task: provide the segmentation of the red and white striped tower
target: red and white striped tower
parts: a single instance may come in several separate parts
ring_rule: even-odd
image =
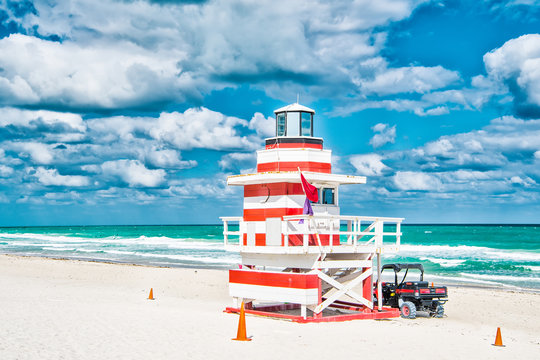
[[[347,320],[355,318],[378,318],[398,316],[400,312],[380,306],[374,311],[372,278],[374,257],[380,264],[380,254],[384,252],[397,252],[399,247],[401,218],[388,218],[340,215],[339,200],[339,185],[365,183],[365,177],[331,174],[331,151],[323,149],[323,139],[313,136],[315,111],[297,103],[276,110],[276,137],[266,139],[265,149],[257,152],[257,173],[228,177],[228,185],[244,186],[244,209],[242,217],[223,217],[225,245],[228,250],[241,252],[242,264],[238,270],[230,270],[229,283],[230,294],[235,300],[235,306],[226,310],[236,313],[241,300],[245,301],[248,312],[277,317],[283,317],[302,322]],[[303,214],[306,197],[302,187],[299,169],[310,184],[318,188],[320,201],[312,204],[313,215]],[[238,222],[238,230],[229,228],[231,222]],[[392,231],[385,230],[385,224],[391,224]],[[299,314],[291,314],[291,309],[299,309]],[[391,244],[385,241],[388,237],[392,238]],[[230,238],[238,234],[238,241]],[[347,314],[342,314],[345,307]]]

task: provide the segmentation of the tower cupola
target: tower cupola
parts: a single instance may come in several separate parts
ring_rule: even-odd
[[[315,111],[305,106],[295,103],[278,109],[274,111],[276,118],[276,137],[314,137],[313,128],[313,120]]]

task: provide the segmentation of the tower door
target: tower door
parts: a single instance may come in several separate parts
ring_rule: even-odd
[[[281,246],[281,242],[282,224],[281,218],[278,217],[274,218],[266,218],[266,246]]]

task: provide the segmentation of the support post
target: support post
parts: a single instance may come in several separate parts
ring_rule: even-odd
[[[377,254],[377,298],[378,310],[382,312],[382,293],[381,264],[381,255],[379,251]]]
[[[363,297],[369,301],[371,304],[373,301],[373,289],[372,276],[370,275],[363,280],[362,285],[362,293]],[[373,259],[369,259],[371,260],[371,268],[362,268],[362,272],[366,272],[370,270],[372,271],[373,265]],[[370,307],[373,308],[373,306]]]
[[[351,234],[352,230],[352,222],[351,220],[347,220],[347,231],[349,234],[347,236],[347,245],[351,245],[352,243],[352,237],[353,235]]]
[[[377,248],[381,248],[383,244],[383,233],[384,225],[383,221],[379,220],[376,220],[375,225],[374,234],[375,232],[375,244]]]
[[[224,237],[224,245],[227,246],[228,244],[228,224],[227,220],[224,220],[224,225],[223,223],[224,229],[223,233]]]
[[[397,244],[396,244],[399,248],[400,244],[401,230],[401,222],[397,222],[396,227],[396,236]]]

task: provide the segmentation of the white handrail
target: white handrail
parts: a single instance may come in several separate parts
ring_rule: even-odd
[[[301,246],[306,252],[313,247],[318,247],[321,253],[332,252],[334,248],[334,237],[337,236],[345,242],[339,244],[341,248],[349,246],[356,249],[360,246],[375,246],[375,248],[381,248],[387,244],[397,249],[400,245],[401,235],[401,223],[404,218],[398,218],[363,216],[319,215],[291,215],[282,217],[284,223],[282,229],[283,248],[289,247],[289,235],[301,235]],[[255,245],[244,245],[244,237],[246,229],[246,224],[241,217],[220,217],[224,224],[224,244],[229,247],[244,249],[245,247],[251,248]],[[323,247],[319,239],[320,235],[329,236],[329,243]],[[238,222],[239,231],[230,231],[229,226],[231,222]],[[306,228],[296,229],[299,220],[305,220]],[[395,225],[395,231],[384,231],[385,225]],[[317,236],[316,244],[309,244],[310,235]],[[231,236],[238,235],[238,243],[231,243]],[[346,224],[346,230],[341,231],[341,226]],[[390,237],[395,241],[384,241]],[[327,224],[321,226],[321,221]],[[364,237],[368,237],[361,241]]]

